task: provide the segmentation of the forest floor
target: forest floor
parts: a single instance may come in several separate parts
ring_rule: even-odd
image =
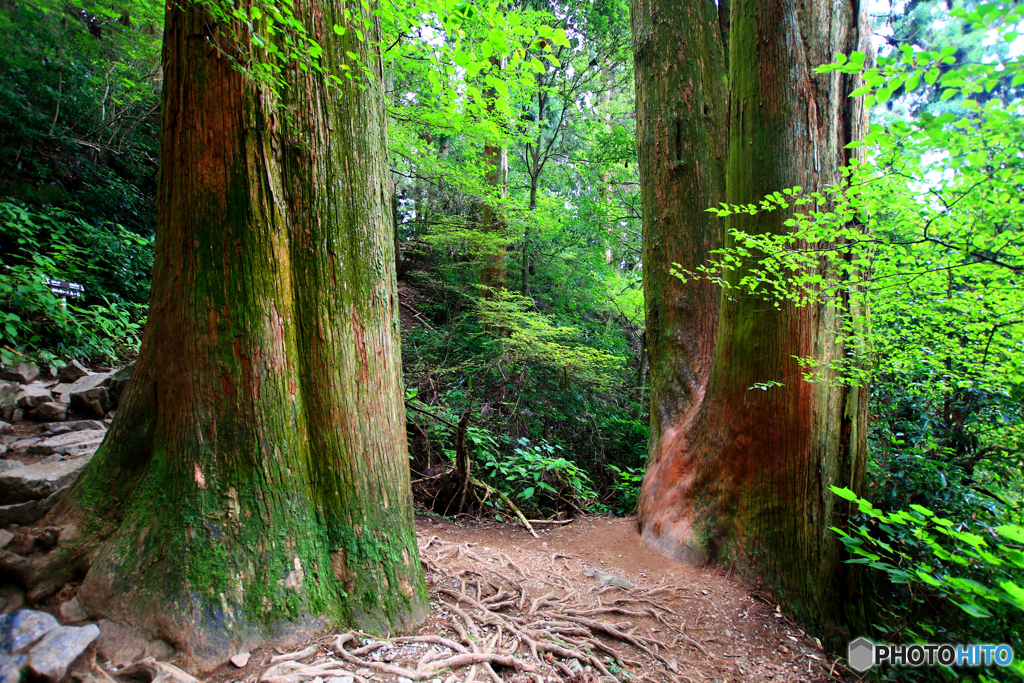
[[[653,682],[848,681],[848,670],[828,656],[816,641],[777,609],[768,595],[743,587],[725,568],[685,566],[641,545],[634,518],[581,517],[567,524],[539,529],[535,539],[522,527],[497,522],[420,516],[416,524],[431,597],[431,616],[413,636],[377,639],[359,634],[329,635],[288,651],[266,647],[252,653],[244,668],[226,664],[207,679],[219,683],[409,683],[418,679],[432,683],[549,683],[562,680],[571,683]]]

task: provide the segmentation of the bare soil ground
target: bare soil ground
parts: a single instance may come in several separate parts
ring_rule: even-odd
[[[583,683],[799,681],[842,681],[849,672],[823,652],[818,642],[780,613],[767,595],[746,589],[723,569],[684,566],[640,544],[634,519],[582,517],[564,525],[538,527],[538,539],[519,526],[479,520],[458,521],[422,516],[416,522],[431,598],[431,616],[415,635],[382,639],[358,633],[328,635],[288,652],[265,647],[253,653],[245,667],[225,665],[210,677],[218,683],[409,683],[414,680],[435,683]]]

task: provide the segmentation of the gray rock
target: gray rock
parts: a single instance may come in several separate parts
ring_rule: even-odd
[[[93,420],[77,420],[60,423],[48,423],[43,425],[46,430],[51,431],[59,431],[62,433],[68,431],[75,431],[98,430],[104,429],[104,425],[101,422]]]
[[[70,401],[69,393],[74,385],[71,383],[59,383],[49,388],[51,392],[60,402],[67,403]]]
[[[43,422],[50,422],[66,419],[68,408],[65,404],[54,402],[48,402],[39,405],[29,412],[28,417],[34,421]]]
[[[33,455],[46,455],[52,453],[56,453],[64,455],[81,454],[90,448],[94,451],[102,441],[106,433],[106,430],[87,430],[83,431],[74,431],[44,438],[26,449],[27,453]]]
[[[70,394],[70,407],[74,412],[85,415],[92,415],[101,418],[105,415],[110,406],[107,391],[104,387],[94,387],[79,391],[72,391]]]
[[[13,413],[17,410],[16,401],[17,397],[21,390],[21,385],[10,383],[4,381],[0,381],[0,418],[8,422],[14,422],[13,417]]]
[[[44,516],[46,509],[41,501],[37,500],[33,500],[25,502],[8,505],[0,505],[0,526],[6,526],[11,524],[15,524],[21,526],[26,526],[35,522]]]
[[[26,384],[32,382],[38,378],[40,373],[39,369],[34,363],[26,362],[21,362],[13,366],[0,366],[0,379]]]
[[[63,459],[69,459],[85,457],[91,458],[98,450],[100,443],[93,443],[89,444],[80,444],[68,447],[63,455]]]
[[[0,421],[0,435],[15,435],[16,431],[11,424],[6,422]]]
[[[15,453],[27,453],[29,448],[39,443],[42,439],[38,437],[26,437],[24,438],[16,439],[7,444],[10,452]]]
[[[583,568],[582,573],[587,577],[596,579],[604,586],[616,586],[624,588],[635,588],[636,586],[627,580],[619,578],[601,571],[588,568]]]
[[[0,617],[0,654],[25,654],[38,641],[49,632],[60,627],[56,619],[48,613],[31,610],[20,610]]]
[[[46,498],[43,502],[43,508],[46,512],[53,508],[62,497],[69,487],[65,487],[60,489],[59,489]]]
[[[1,611],[5,615],[19,610],[25,605],[25,596],[20,587],[10,584],[0,586],[0,600],[5,604]],[[2,647],[0,647],[0,652],[3,652]]]
[[[131,363],[112,374],[108,390],[112,404],[111,408],[116,408],[119,403],[122,396],[123,392],[132,376],[135,364]]]
[[[75,597],[61,604],[59,611],[61,618],[70,623],[74,623],[88,619],[88,615],[82,607],[77,597]]]
[[[55,463],[38,463],[0,473],[0,500],[9,504],[46,498],[56,491],[69,485],[75,480],[92,457],[87,456]]]
[[[0,655],[0,683],[20,683],[22,670],[26,665],[29,658],[25,655]]]
[[[61,368],[58,374],[58,379],[60,383],[73,383],[82,377],[87,376],[90,372],[76,360],[73,360]]]
[[[11,414],[9,419],[13,423],[18,423],[24,421],[24,411],[19,408],[15,408]]]
[[[51,630],[29,652],[28,666],[31,672],[40,677],[53,681],[61,679],[74,661],[99,635],[99,629],[94,623],[83,627],[66,626]]]
[[[0,459],[0,472],[2,472],[18,468],[24,466],[24,463],[18,460]],[[7,448],[5,447],[0,447],[1,448]]]
[[[146,634],[128,625],[103,618],[98,621],[100,636],[96,644],[97,654],[105,658],[115,667],[126,666],[148,656],[160,661],[170,659],[175,653],[175,649],[162,639],[152,639]]]
[[[14,538],[14,534],[6,529],[0,529],[0,549],[5,548]]]
[[[53,402],[53,398],[49,391],[45,387],[33,385],[24,386],[15,399],[16,405],[19,408],[26,411],[33,409],[42,404]]]
[[[79,379],[67,387],[66,393],[70,394],[76,392],[80,392],[99,387],[107,387],[111,381],[112,373],[96,373],[87,375]],[[63,385],[58,385],[52,389],[56,391]]]

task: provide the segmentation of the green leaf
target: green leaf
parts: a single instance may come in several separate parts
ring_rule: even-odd
[[[836,495],[846,500],[853,501],[858,500],[858,496],[848,488],[841,488],[833,486],[830,486],[830,490]]]

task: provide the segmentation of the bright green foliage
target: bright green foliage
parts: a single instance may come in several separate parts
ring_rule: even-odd
[[[532,445],[526,438],[518,440],[519,446],[514,449],[515,457],[489,458],[484,465],[492,479],[506,482],[507,486],[516,490],[515,497],[533,506],[558,511],[563,501],[577,512],[595,501],[597,494],[591,487],[589,477],[577,465],[556,454],[563,449],[543,441]]]
[[[582,382],[586,388],[598,391],[610,389],[616,381],[615,372],[624,359],[580,342],[583,334],[578,328],[553,324],[551,317],[532,310],[532,301],[517,294],[501,291],[495,297],[477,300],[479,320],[486,328],[500,332],[496,339],[502,358],[514,366],[526,364],[545,367],[550,374],[563,370],[565,381]]]
[[[393,90],[389,133],[396,188],[396,225],[403,277],[420,295],[402,300],[422,315],[402,332],[406,381],[432,409],[455,417],[467,409],[483,415],[475,425],[495,436],[494,462],[511,466],[524,458],[516,451],[519,438],[561,448],[564,460],[577,466],[621,509],[631,506],[605,487],[616,481],[608,465],[634,469],[643,466],[647,432],[643,389],[636,386],[644,311],[639,268],[640,228],[627,11],[621,2],[550,4],[538,1],[502,8],[509,26],[535,27],[545,44],[534,43],[519,56],[514,42],[482,28],[487,12],[453,23],[428,13],[421,28],[404,30],[396,23],[385,40]],[[426,465],[436,451],[454,452],[454,431],[419,415],[410,415],[421,429],[413,429],[414,468]],[[485,148],[506,150],[510,164],[506,188],[490,180]],[[556,509],[538,487],[530,498],[518,498],[527,488],[505,489],[501,480],[486,479],[523,506]],[[481,291],[481,268],[496,262],[504,265],[506,290]],[[457,49],[488,57],[484,66],[448,60]],[[500,229],[484,220],[485,206],[499,216]]]
[[[633,419],[634,398],[621,388],[635,381],[636,370],[625,365],[630,351],[617,327],[608,328],[604,321],[584,321],[572,328],[551,325],[552,316],[515,308],[493,319],[504,324],[527,325],[517,330],[482,327],[480,307],[502,308],[503,302],[522,298],[506,293],[496,301],[476,299],[475,293],[452,291],[418,273],[414,281],[421,292],[430,291],[439,300],[429,305],[412,298],[430,326],[419,323],[403,331],[403,362],[407,385],[422,402],[413,404],[442,416],[454,425],[464,410],[470,410],[473,417],[467,432],[467,447],[479,465],[474,474],[511,497],[520,506],[546,512],[576,509],[545,494],[545,489],[524,481],[516,474],[523,466],[530,477],[537,468],[551,472],[549,484],[579,508],[603,509],[590,489],[607,492],[608,505],[629,510],[633,502],[622,500],[618,491],[605,488],[616,480],[609,465],[639,469],[644,464],[647,424]],[[414,479],[439,460],[455,463],[455,428],[414,412],[409,412]],[[570,466],[586,476],[575,486]],[[536,494],[518,498],[532,485]],[[545,356],[549,351],[558,355],[558,363]]]
[[[845,488],[831,487],[835,494],[856,504],[859,512],[847,530],[833,529],[842,539],[852,557],[850,564],[862,564],[885,573],[889,582],[887,594],[877,596],[877,604],[886,616],[906,617],[896,613],[913,607],[929,616],[904,623],[903,642],[964,642],[1019,643],[1024,634],[1024,565],[1024,528],[1017,523],[991,527],[959,523],[938,515],[924,506],[911,503],[909,511],[897,510],[887,513]],[[1010,669],[1024,676],[1024,663],[1017,659]]]
[[[104,223],[95,226],[64,210],[55,208],[39,213],[17,203],[0,201],[0,240],[9,246],[0,256],[0,307],[3,311],[3,326],[0,330],[0,361],[11,364],[18,357],[29,357],[44,365],[60,365],[69,358],[107,362],[133,355],[138,350],[145,306],[137,301],[148,293],[148,272],[152,264],[152,244],[119,225]],[[84,302],[72,298],[65,303],[51,291],[47,278],[76,282],[84,285],[87,296]]]

